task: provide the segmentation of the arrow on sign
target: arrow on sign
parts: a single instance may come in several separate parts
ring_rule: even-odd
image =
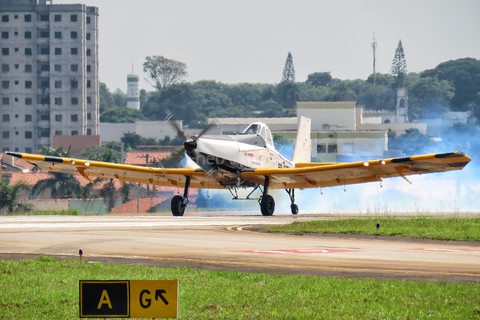
[[[170,304],[169,303],[162,294],[162,293],[166,293],[166,291],[164,290],[156,290],[155,295],[155,299],[157,302],[159,297],[165,304],[166,305]]]

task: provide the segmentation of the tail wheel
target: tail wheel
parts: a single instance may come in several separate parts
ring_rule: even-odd
[[[178,195],[177,195],[173,197],[171,203],[171,209],[173,216],[184,216],[185,206],[183,202],[184,198],[182,196]]]
[[[298,214],[299,210],[297,205],[295,204],[291,204],[291,213],[294,215]]]
[[[261,208],[261,212],[263,216],[272,216],[274,212],[275,207],[275,203],[274,198],[270,195],[264,195],[261,201],[261,205],[260,203]]]

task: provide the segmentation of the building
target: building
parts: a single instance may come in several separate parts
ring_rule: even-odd
[[[102,143],[107,143],[113,141],[121,141],[121,139],[125,133],[135,133],[145,138],[152,138],[162,140],[168,135],[172,140],[176,137],[177,133],[174,127],[167,121],[137,121],[134,123],[100,123],[100,126]],[[180,128],[182,128],[182,121],[175,120]]]
[[[46,145],[53,146],[53,135],[99,135],[99,90],[98,67],[98,8],[80,4],[62,5],[55,5],[46,0],[0,0],[1,69],[0,74],[1,89],[0,94],[0,107],[1,127],[0,150],[6,151],[32,152]]]
[[[133,67],[132,68],[132,73],[128,75],[127,76],[127,107],[134,108],[139,110],[140,108],[139,95],[139,76],[134,74]]]

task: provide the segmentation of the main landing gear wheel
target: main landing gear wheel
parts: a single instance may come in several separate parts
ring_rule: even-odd
[[[297,205],[295,204],[291,204],[291,212],[293,215],[297,215],[299,210]]]
[[[185,207],[184,200],[183,196],[177,195],[173,197],[171,203],[171,209],[173,216],[183,216],[185,211]]]
[[[270,194],[269,196],[268,194],[263,196],[260,206],[261,206],[261,212],[263,216],[272,216],[275,208],[275,203],[274,199]]]

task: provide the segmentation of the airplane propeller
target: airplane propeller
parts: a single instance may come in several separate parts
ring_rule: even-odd
[[[177,135],[181,137],[184,141],[183,148],[177,153],[180,154],[185,151],[194,158],[196,163],[210,175],[212,175],[215,169],[214,165],[207,163],[205,157],[197,151],[197,140],[202,136],[209,130],[217,124],[213,123],[209,123],[198,135],[188,137],[178,124],[173,118],[173,113],[168,115],[165,119],[165,121],[169,122],[175,129],[177,131]]]

